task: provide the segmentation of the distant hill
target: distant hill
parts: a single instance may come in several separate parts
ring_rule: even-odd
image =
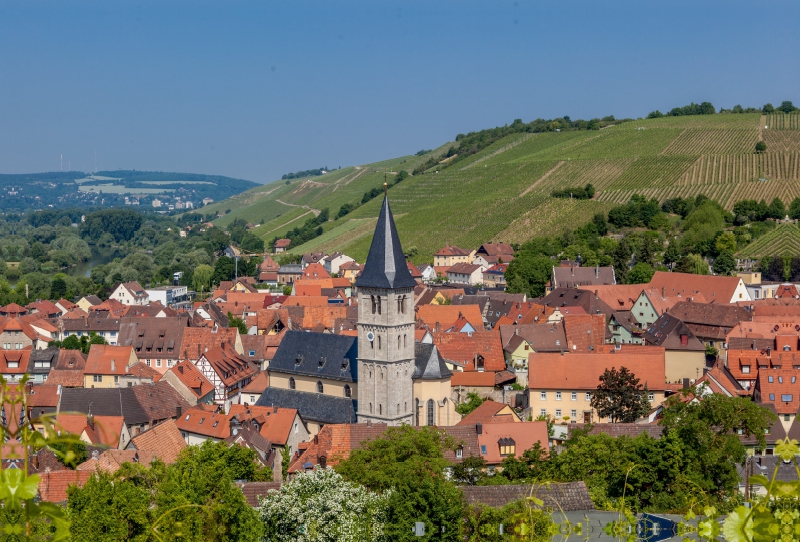
[[[663,201],[671,197],[704,194],[730,209],[737,200],[781,198],[787,206],[800,192],[800,112],[763,115],[758,113],[690,115],[604,123],[603,129],[534,133],[514,133],[493,141],[490,145],[467,155],[447,157],[460,143],[449,143],[423,156],[408,156],[362,166],[345,168],[318,176],[260,186],[206,209],[231,212],[215,221],[223,226],[238,216],[260,226],[254,231],[268,241],[300,226],[314,213],[326,206],[334,218],[342,205],[360,202],[364,193],[382,186],[385,168],[389,181],[401,169],[410,173],[421,166],[427,169],[390,188],[389,195],[405,250],[416,249],[415,261],[432,261],[432,254],[445,243],[474,248],[485,241],[523,242],[537,235],[559,233],[588,221],[596,213],[628,201],[634,193]],[[324,234],[296,248],[292,252],[342,250],[359,259],[365,258],[380,203],[379,196],[338,219],[323,224]],[[553,191],[584,186],[590,182],[596,191],[592,199],[553,198]],[[755,154],[756,142],[765,141],[766,152]]]
[[[98,172],[92,175],[79,172],[56,172],[21,174],[0,174],[0,210],[23,211],[29,209],[40,209],[50,207],[105,207],[125,204],[125,198],[138,200],[141,205],[149,205],[155,197],[164,202],[165,208],[179,199],[184,202],[191,201],[197,208],[204,198],[223,199],[257,186],[254,182],[221,176],[185,173],[155,172],[118,170]]]

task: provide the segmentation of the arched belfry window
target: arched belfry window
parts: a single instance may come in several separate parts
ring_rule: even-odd
[[[371,302],[372,315],[373,314],[375,314],[377,309],[376,300],[375,296],[373,295],[370,296]]]
[[[435,403],[433,399],[429,399],[427,402],[427,410],[426,414],[427,420],[427,426],[434,426],[435,416]]]
[[[319,393],[323,393],[324,391],[323,383],[321,381],[317,381],[316,388],[317,386],[317,392]]]
[[[345,397],[350,398],[351,398],[351,389],[349,385],[345,385],[344,389],[344,393]]]
[[[296,389],[296,385],[295,380],[293,377],[290,377],[289,382],[289,388],[293,390]]]
[[[381,296],[376,296],[377,308],[377,312],[380,316],[381,312]]]

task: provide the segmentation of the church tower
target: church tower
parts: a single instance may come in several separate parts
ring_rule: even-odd
[[[358,422],[381,422],[389,425],[414,424],[413,376],[415,367],[414,325],[415,321],[413,289],[416,283],[408,269],[396,229],[387,196],[385,196],[365,266],[356,282],[358,301],[358,393],[357,415]]]

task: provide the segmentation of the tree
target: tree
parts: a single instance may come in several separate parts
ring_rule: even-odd
[[[718,253],[726,252],[733,253],[737,250],[737,244],[735,235],[731,232],[727,231],[718,236],[715,242],[715,248]]]
[[[767,113],[773,113],[775,109],[773,105],[770,103],[766,103],[762,108],[762,112]]]
[[[800,281],[800,255],[796,255],[791,258],[790,264],[790,280],[793,282]]]
[[[680,258],[680,253],[678,247],[678,240],[673,238],[669,243],[667,247],[664,252],[662,260],[665,265],[670,266],[678,262]]]
[[[722,275],[730,275],[736,268],[736,261],[732,253],[727,250],[720,253],[714,261],[712,267],[715,274]]]
[[[517,254],[507,267],[505,275],[509,292],[526,293],[534,298],[544,295],[546,283],[551,279],[553,264],[553,260],[545,256],[535,255],[528,251],[523,250]]]
[[[224,281],[234,280],[236,268],[236,263],[233,258],[230,258],[226,256],[222,256],[216,261],[213,274],[211,279],[213,284],[218,284]]]
[[[766,257],[762,260],[761,265],[762,276],[764,280],[773,281],[782,281],[786,279],[783,257],[779,255],[775,255],[770,257]]]
[[[600,383],[591,398],[591,407],[597,410],[599,416],[603,418],[610,418],[612,422],[621,423],[633,423],[639,418],[649,413],[650,406],[646,392],[633,373],[623,366],[618,371],[613,367],[604,371],[600,378]]]
[[[242,335],[246,335],[248,331],[246,324],[243,318],[239,317],[234,317],[231,312],[228,312],[228,328],[238,328],[239,333]]]
[[[283,484],[278,492],[268,492],[257,509],[264,527],[265,541],[304,541],[335,542],[340,540],[369,541],[389,541],[384,532],[389,500],[387,492],[374,493],[357,484],[348,482],[331,468],[319,468],[313,471],[298,474],[291,482]]]
[[[764,153],[767,149],[767,144],[763,141],[758,141],[755,146],[755,152],[758,154]]]
[[[480,406],[486,400],[480,397],[477,393],[473,392],[469,392],[467,395],[467,400],[464,402],[456,406],[455,409],[461,416],[466,416]]]
[[[650,235],[645,234],[638,252],[638,261],[647,265],[652,266],[654,263],[656,248],[656,244]]]
[[[168,466],[157,460],[147,466],[136,463],[126,463],[113,475],[99,473],[91,478],[83,488],[69,487],[67,508],[72,519],[71,534],[75,540],[104,542],[108,540],[131,540],[143,542],[152,540],[152,529],[157,524],[168,540],[177,539],[193,542],[209,541],[224,542],[258,542],[263,530],[256,511],[248,505],[241,490],[232,482],[239,477],[245,477],[256,468],[253,462],[257,454],[251,449],[222,442],[207,442],[202,445],[184,448],[175,464]]]
[[[789,210],[789,214],[790,218],[795,220],[800,219],[800,197],[793,199],[790,205]]]
[[[193,272],[192,281],[193,288],[197,291],[208,291],[210,288],[211,281],[215,271],[216,270],[209,265],[205,264],[201,264],[196,267]]]
[[[613,265],[616,278],[619,283],[625,283],[629,269],[632,251],[625,237],[617,245],[612,253]]]
[[[80,339],[75,335],[70,335],[64,339],[61,343],[61,348],[68,350],[81,350],[81,346]]]
[[[241,240],[240,246],[245,252],[256,253],[263,253],[265,245],[263,240],[252,233],[248,232],[244,234]]]
[[[67,293],[67,284],[63,276],[57,275],[53,279],[51,283],[50,299],[54,300],[58,300],[64,298]]]
[[[792,101],[783,101],[781,105],[776,109],[783,112],[784,113],[790,113],[798,109],[793,105]]]
[[[604,213],[596,213],[593,217],[592,222],[595,226],[597,230],[597,234],[602,237],[606,235],[608,231],[608,224]]]
[[[702,256],[695,254],[690,254],[682,257],[678,262],[675,268],[676,272],[704,275],[709,275],[709,270],[708,265],[705,261]]]
[[[745,449],[740,439],[739,430],[744,437],[755,437],[763,448],[765,444],[765,431],[776,418],[771,412],[747,398],[727,396],[715,393],[707,394],[692,388],[667,399],[660,423],[664,428],[665,433],[673,433],[685,443],[684,453],[688,464],[695,466],[689,479],[707,493],[724,492],[729,496],[735,493],[739,480],[735,466],[745,460]],[[703,397],[698,401],[687,401],[686,397]]]
[[[786,209],[781,199],[777,197],[773,199],[768,208],[768,217],[774,219],[779,220],[784,218],[786,214]]]
[[[642,284],[650,282],[654,273],[652,266],[646,263],[642,262],[635,264],[626,277],[626,283],[631,284]]]
[[[361,448],[352,452],[349,458],[339,463],[335,468],[346,480],[364,485],[368,490],[380,492],[392,490],[390,495],[385,533],[391,540],[412,542],[419,539],[411,533],[411,526],[417,521],[425,523],[426,533],[436,533],[436,540],[456,542],[460,540],[459,527],[463,517],[464,505],[463,495],[456,485],[446,477],[445,471],[450,465],[443,455],[445,449],[454,449],[457,445],[452,438],[442,431],[433,427],[413,427],[405,425],[389,428],[382,437],[371,441]]]
[[[464,458],[460,463],[456,463],[452,466],[451,473],[452,480],[458,484],[474,486],[479,485],[487,478],[486,469],[488,464],[483,457],[470,455]]]

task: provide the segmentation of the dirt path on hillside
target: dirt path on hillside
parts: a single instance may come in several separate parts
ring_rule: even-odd
[[[313,208],[312,208],[307,205],[300,205],[288,203],[276,198],[275,202],[276,201],[282,204],[287,206],[307,209],[315,214],[315,216],[319,215],[320,211],[320,210]],[[296,218],[291,221],[298,219]],[[300,215],[303,216],[305,215]]]
[[[565,161],[559,161],[557,164],[538,179],[525,190],[520,194],[520,197],[524,196],[530,192],[549,177],[553,173],[565,163]]]
[[[767,119],[766,115],[762,115],[760,118],[758,133],[758,141],[763,141],[763,134],[764,126],[766,125]]]
[[[668,144],[659,154],[659,156],[665,155],[665,154],[686,131],[686,129],[685,129]]]
[[[260,235],[262,238],[278,230],[307,215],[314,212],[310,209],[309,211],[298,216],[293,219],[286,222]]]

